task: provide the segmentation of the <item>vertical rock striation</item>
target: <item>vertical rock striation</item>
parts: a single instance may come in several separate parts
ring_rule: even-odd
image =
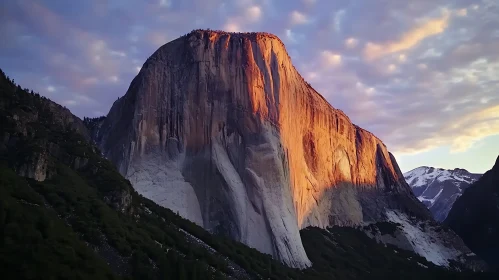
[[[240,34],[208,31],[194,31],[161,47],[146,62],[131,84],[125,96],[116,101],[94,137],[104,153],[132,183],[139,193],[216,233],[224,234],[274,256],[295,267],[305,267],[310,265],[299,236],[299,229],[309,226],[352,225],[387,219],[385,209],[396,209],[424,219],[430,219],[429,211],[417,200],[404,180],[395,160],[381,141],[371,133],[354,125],[342,111],[335,109],[302,78],[293,66],[282,42],[274,35],[259,33]]]

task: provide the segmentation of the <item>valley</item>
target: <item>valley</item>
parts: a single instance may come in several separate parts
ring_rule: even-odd
[[[0,77],[0,250],[0,266],[7,279],[378,279],[495,279],[497,266],[496,242],[497,165],[482,176],[462,169],[449,170],[421,167],[402,174],[395,157],[378,137],[354,124],[343,111],[336,109],[303,78],[293,65],[284,44],[277,36],[267,33],[238,33],[197,29],[162,46],[149,57],[131,83],[125,95],[116,100],[106,116],[80,119],[68,109],[16,83],[2,71]]]

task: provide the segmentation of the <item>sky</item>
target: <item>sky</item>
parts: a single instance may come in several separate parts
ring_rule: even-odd
[[[403,172],[423,165],[453,169],[457,167],[480,173],[491,168],[499,154],[499,0],[427,0],[411,1],[389,0],[144,0],[94,0],[78,1],[56,0],[1,0],[0,8],[0,67],[22,87],[32,89],[67,107],[78,116],[96,117],[107,114],[113,102],[125,94],[131,81],[147,58],[160,46],[197,28],[221,29],[227,31],[262,31],[276,34],[284,42],[295,66],[305,79],[335,107],[344,111],[353,122],[377,135],[395,156]]]

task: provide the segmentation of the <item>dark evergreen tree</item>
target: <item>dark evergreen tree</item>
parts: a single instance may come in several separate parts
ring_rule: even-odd
[[[217,280],[224,280],[226,279],[223,274],[219,271],[217,270],[215,274],[215,275],[214,279]]]
[[[179,261],[177,266],[178,272],[177,270],[178,274],[177,273],[178,278],[176,279],[181,280],[190,280],[187,277],[186,267],[185,267],[184,263],[185,262]]]
[[[173,272],[169,261],[165,254],[164,254],[160,257],[159,266],[159,270],[160,278],[161,280],[170,279]]]

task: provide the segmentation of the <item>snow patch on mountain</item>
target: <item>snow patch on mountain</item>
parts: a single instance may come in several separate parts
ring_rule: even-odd
[[[446,169],[423,166],[404,173],[404,178],[420,201],[428,207],[437,221],[443,221],[446,217],[456,199],[460,196],[466,188],[480,178],[482,174],[475,174],[471,173],[466,170],[457,168],[452,170],[446,170]]]
[[[433,205],[436,199],[437,200],[439,198],[443,191],[443,189],[441,189],[435,197],[431,199],[426,198],[422,196],[418,197],[418,199],[422,202],[429,202],[431,206],[432,205]]]
[[[434,236],[430,230],[426,231],[421,229],[418,225],[414,224],[406,215],[397,211],[388,210],[386,214],[389,221],[399,224],[399,227],[411,245],[413,251],[436,265],[448,267],[449,265],[449,259],[457,259],[461,253],[452,247],[448,247],[441,243],[439,236]]]

